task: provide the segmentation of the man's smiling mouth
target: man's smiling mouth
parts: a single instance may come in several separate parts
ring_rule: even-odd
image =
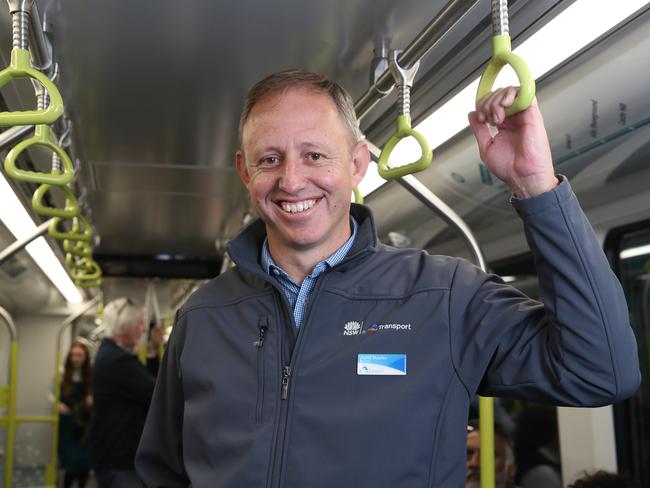
[[[303,200],[305,201],[295,202],[281,202],[280,205],[282,209],[286,212],[293,213],[299,213],[307,210],[313,207],[317,200],[313,199]]]

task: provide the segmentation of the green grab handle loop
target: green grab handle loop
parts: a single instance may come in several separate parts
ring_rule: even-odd
[[[83,215],[79,214],[73,218],[72,231],[59,231],[58,226],[61,221],[61,217],[54,217],[49,227],[48,232],[50,236],[60,240],[68,239],[78,241],[90,241],[91,235],[90,225]],[[79,223],[80,222],[84,225],[80,232]]]
[[[355,187],[353,191],[355,204],[356,203],[359,204],[363,204],[364,200],[363,196],[360,191],[358,187]]]
[[[0,87],[17,78],[29,78],[34,79],[39,82],[48,93],[50,100],[49,105],[46,109],[36,110],[5,112],[0,112],[0,126],[52,124],[62,115],[64,110],[62,97],[55,84],[43,73],[31,67],[29,50],[20,48],[13,48],[11,52],[11,59],[10,66],[0,71]]]
[[[86,282],[75,280],[75,285],[82,288],[100,288],[102,284],[102,280],[100,277],[99,279],[92,281],[88,281]]]
[[[102,271],[98,264],[91,258],[82,258],[76,263],[76,267],[71,267],[70,274],[73,280],[81,282],[98,280],[102,275]]]
[[[74,167],[72,162],[64,149],[51,141],[49,127],[45,125],[37,125],[35,129],[35,135],[19,143],[10,150],[5,159],[4,164],[5,170],[9,176],[15,179],[32,183],[47,184],[57,186],[63,186],[70,182],[74,177]],[[45,146],[57,154],[61,159],[63,166],[63,172],[46,173],[23,170],[16,166],[16,160],[19,154],[29,147],[36,145]]]
[[[513,115],[528,108],[534,99],[536,89],[534,80],[526,63],[518,56],[511,51],[510,37],[507,35],[498,35],[492,37],[492,42],[493,54],[486,68],[481,77],[477,91],[476,102],[478,102],[491,91],[498,74],[503,67],[507,64],[511,66],[516,74],[520,84],[518,94],[513,104],[505,109],[506,116]]]
[[[63,242],[63,246],[64,252],[80,257],[92,257],[92,251],[88,242],[86,241],[74,241],[66,239]]]
[[[397,130],[389,139],[384,146],[380,155],[378,162],[378,172],[384,179],[389,180],[394,179],[426,169],[431,164],[432,158],[432,153],[424,136],[418,132],[411,128],[411,120],[409,115],[399,115],[397,119]],[[422,152],[422,156],[418,161],[397,167],[393,168],[388,168],[388,160],[391,153],[399,141],[410,136],[414,137],[420,146]]]
[[[43,184],[37,188],[32,198],[32,205],[35,211],[41,215],[64,218],[71,218],[79,214],[79,209],[77,201],[71,190],[66,186],[54,186],[46,184]],[[57,187],[61,189],[65,196],[65,207],[63,208],[50,207],[43,204],[42,200],[46,192],[52,187]]]
[[[77,257],[71,253],[67,253],[65,258],[67,266],[71,269],[86,271],[92,271],[92,268],[88,261],[89,258],[81,257]]]

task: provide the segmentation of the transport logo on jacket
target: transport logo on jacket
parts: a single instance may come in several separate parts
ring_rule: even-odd
[[[355,321],[350,321],[345,324],[343,332],[343,336],[352,336],[370,333],[376,333],[380,331],[385,331],[389,330],[396,331],[411,331],[411,324],[401,324],[397,323],[381,324],[371,323],[365,330],[362,323]]]

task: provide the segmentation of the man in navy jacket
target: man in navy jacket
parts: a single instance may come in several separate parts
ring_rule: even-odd
[[[548,141],[537,104],[507,119],[504,110],[515,100],[516,88],[498,89],[480,101],[469,117],[484,163],[513,190],[513,205],[521,217],[538,269],[543,303],[537,302],[465,261],[415,250],[398,250],[379,243],[368,208],[350,204],[351,190],[362,180],[370,160],[366,144],[360,139],[351,98],[338,85],[310,72],[291,70],[269,76],[250,89],[240,122],[240,148],[236,156],[237,169],[260,219],[244,229],[228,246],[236,266],[197,291],[179,311],[159,377],[136,460],[137,469],[148,487],[394,488],[462,487],[465,479],[466,426],[469,403],[474,394],[508,396],[567,405],[604,405],[633,394],[640,380],[635,340],[630,328],[624,295],[566,179],[554,174]],[[488,122],[499,130],[493,137]]]

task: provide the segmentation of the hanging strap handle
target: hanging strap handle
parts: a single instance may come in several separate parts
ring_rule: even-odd
[[[75,266],[71,267],[70,274],[73,280],[81,282],[93,282],[101,278],[102,274],[101,268],[99,266],[92,258],[82,258],[76,261]],[[67,262],[67,255],[66,260]]]
[[[492,0],[492,25],[493,29],[492,46],[493,54],[479,82],[476,99],[477,103],[492,90],[495,81],[499,72],[506,64],[511,66],[517,76],[520,84],[518,94],[513,104],[505,109],[506,116],[513,115],[528,108],[534,99],[536,89],[534,80],[526,63],[511,51],[511,42],[509,34],[507,0]]]
[[[35,211],[41,215],[64,218],[72,218],[79,214],[79,208],[76,198],[70,189],[66,186],[54,186],[46,184],[43,184],[37,188],[32,198],[32,205]],[[65,204],[64,208],[50,207],[43,203],[43,198],[47,191],[52,188],[59,188],[63,193],[65,197]]]
[[[15,79],[26,78],[36,81],[50,94],[50,101],[47,107],[39,107],[35,110],[7,112],[0,112],[0,126],[29,125],[52,124],[63,114],[63,101],[60,93],[53,82],[46,75],[31,67],[29,49],[29,21],[33,0],[9,1],[13,25],[13,45],[11,56],[10,66],[0,71],[0,87]]]
[[[384,146],[378,160],[378,173],[386,180],[394,179],[426,169],[432,162],[432,152],[424,136],[411,127],[410,108],[410,90],[416,73],[419,67],[419,61],[406,70],[397,63],[397,57],[401,51],[391,51],[389,68],[398,88],[398,101],[400,113],[396,122],[396,130]],[[412,163],[393,168],[388,167],[388,162],[390,155],[399,142],[408,137],[414,137],[419,144],[422,154],[420,159]]]
[[[84,257],[92,257],[92,251],[90,245],[87,241],[73,241],[66,238],[63,242],[63,246],[64,252],[71,254],[75,256]]]
[[[49,235],[57,239],[62,240],[66,239],[78,241],[90,241],[92,234],[90,225],[86,218],[81,214],[73,217],[72,224],[72,229],[69,231],[61,231],[57,228],[62,220],[59,216],[53,218],[48,230]]]
[[[354,188],[353,193],[354,198],[354,202],[358,204],[363,204],[364,202],[364,198],[359,189],[358,186]]]
[[[35,135],[19,143],[11,149],[4,162],[4,166],[5,170],[10,177],[19,180],[34,183],[61,186],[68,184],[74,177],[74,168],[73,164],[65,150],[51,140],[50,130],[48,126],[44,125],[37,125],[35,129]],[[32,146],[44,146],[53,151],[61,160],[63,164],[61,173],[48,173],[25,170],[18,168],[16,164],[16,160],[22,151]]]

